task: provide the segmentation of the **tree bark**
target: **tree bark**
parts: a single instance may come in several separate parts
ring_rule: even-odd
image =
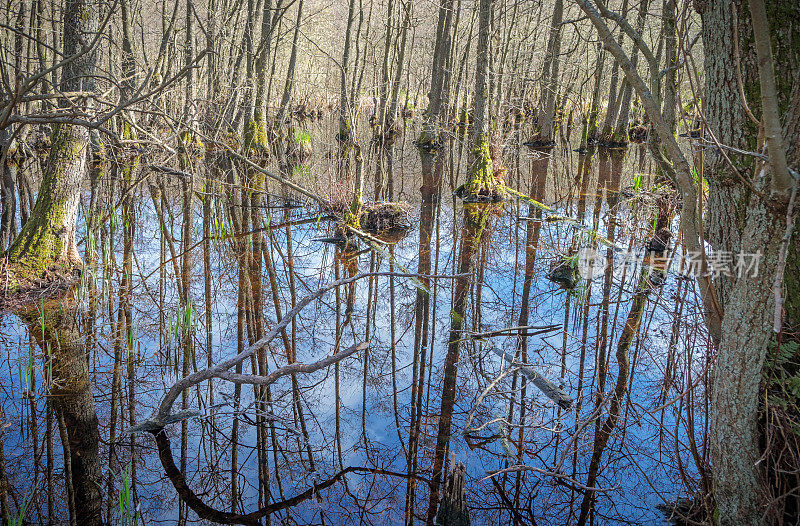
[[[77,210],[81,185],[86,173],[86,158],[89,141],[89,132],[87,128],[69,124],[59,123],[54,125],[51,150],[44,170],[43,179],[31,217],[25,224],[7,254],[15,269],[15,278],[20,279],[39,276],[45,269],[57,265],[67,270],[81,265],[75,238]],[[64,12],[64,56],[71,56],[87,48],[97,31],[98,19],[98,5],[90,0],[67,0]],[[92,76],[94,72],[95,52],[91,49],[62,67],[61,92],[94,91],[94,82]],[[71,103],[66,100],[60,100],[60,106],[65,107]]]

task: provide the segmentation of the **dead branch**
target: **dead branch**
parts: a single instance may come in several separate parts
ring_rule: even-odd
[[[513,472],[528,471],[555,478],[565,482],[569,485],[586,492],[590,492],[606,493],[618,490],[621,486],[617,486],[610,488],[600,488],[587,486],[563,474],[534,467],[525,465],[518,465],[494,471],[489,471],[487,477],[481,480],[489,479],[500,474]]]
[[[171,414],[172,405],[184,391],[204,381],[216,378],[220,378],[236,382],[266,384],[267,380],[255,380],[259,377],[247,377],[226,372],[266,347],[308,304],[335,288],[370,276],[388,276],[431,279],[436,278],[452,279],[456,276],[429,276],[407,273],[403,274],[388,272],[376,272],[374,273],[365,273],[331,282],[301,300],[265,336],[238,354],[213,366],[196,372],[182,378],[172,385],[162,399],[156,411],[142,423],[128,430],[129,433],[155,430],[163,427],[168,423],[175,421],[175,415]],[[312,364],[295,364],[308,368],[308,372],[314,371],[343,359],[349,350],[351,354],[362,348],[359,344],[346,351]],[[285,367],[272,373],[271,377],[275,375],[270,384],[282,376],[296,372]]]
[[[525,376],[538,388],[542,391],[543,394],[555,402],[563,409],[568,409],[572,407],[573,401],[570,395],[527,365],[523,365],[519,368]],[[499,356],[504,358],[513,364],[517,363],[513,355],[499,348],[493,348],[492,351]]]
[[[288,508],[293,507],[313,497],[320,491],[333,485],[349,473],[368,473],[413,478],[427,482],[424,478],[381,469],[364,467],[349,467],[342,470],[332,477],[292,497],[282,501],[269,504],[251,513],[243,514],[221,511],[211,507],[195,494],[188,484],[185,476],[175,464],[172,454],[170,441],[164,429],[150,431],[157,441],[159,458],[166,473],[182,500],[202,519],[210,520],[220,524],[233,524],[256,525],[260,524],[260,519],[273,513]]]

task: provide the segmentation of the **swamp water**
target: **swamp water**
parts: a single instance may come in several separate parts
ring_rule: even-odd
[[[500,206],[463,205],[452,197],[451,181],[463,179],[463,160],[456,145],[445,153],[442,199],[420,201],[419,158],[409,138],[396,146],[392,168],[394,193],[414,207],[414,229],[396,244],[346,253],[319,239],[334,235],[334,224],[314,206],[287,206],[274,182],[261,204],[250,207],[219,170],[197,165],[202,182],[151,172],[142,160],[135,169],[133,189],[122,189],[119,172],[100,178],[98,206],[102,212],[94,234],[80,233],[91,254],[81,284],[67,300],[42,302],[22,313],[0,314],[2,456],[5,474],[32,523],[69,524],[69,507],[97,506],[105,521],[116,524],[168,524],[199,521],[166,474],[153,435],[126,432],[150,416],[175,380],[235,355],[264,334],[304,298],[329,282],[363,273],[380,273],[336,288],[309,303],[263,351],[244,361],[237,373],[274,371],[294,361],[310,364],[363,341],[370,347],[317,372],[284,376],[266,388],[216,378],[186,389],[172,407],[194,416],[165,426],[174,462],[195,495],[214,510],[244,514],[281,502],[266,520],[276,524],[420,524],[432,517],[430,475],[464,463],[466,503],[472,524],[576,524],[583,505],[594,524],[664,524],[658,505],[696,490],[698,465],[704,465],[705,408],[699,393],[706,383],[708,353],[702,319],[681,259],[674,258],[664,278],[643,286],[645,267],[635,257],[652,236],[658,210],[654,168],[639,144],[624,152],[593,151],[584,156],[560,147],[549,155],[522,147],[506,148],[507,185],[553,207],[550,211],[513,196]],[[574,405],[565,410],[542,394],[525,371],[502,356],[515,356],[571,396]],[[565,264],[581,271],[569,290],[548,279],[552,267]],[[584,499],[589,472],[594,470],[593,498]],[[326,161],[320,155],[307,171],[320,173]],[[434,279],[394,276],[390,273],[435,275]],[[612,412],[618,417],[600,443]]]

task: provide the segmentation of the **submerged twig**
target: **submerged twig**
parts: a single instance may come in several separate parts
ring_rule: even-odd
[[[572,407],[573,401],[572,397],[552,382],[544,377],[529,366],[525,365],[521,365],[520,370],[543,394],[555,402],[563,409],[568,409]],[[513,364],[517,363],[513,355],[499,348],[493,348],[492,351],[499,356],[504,358]]]

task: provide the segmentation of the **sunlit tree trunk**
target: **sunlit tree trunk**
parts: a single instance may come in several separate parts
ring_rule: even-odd
[[[351,107],[350,102],[350,98],[347,92],[348,74],[350,63],[350,54],[352,27],[354,22],[355,14],[355,0],[349,0],[347,23],[342,59],[340,77],[340,96],[339,119],[339,129],[338,138],[340,145],[340,163],[344,162],[343,157],[347,154],[348,146],[353,138],[353,133],[350,115]]]
[[[276,124],[278,128],[282,128],[286,122],[288,116],[290,103],[293,90],[295,75],[295,71],[297,59],[297,53],[300,28],[302,22],[303,6],[303,0],[299,0],[297,10],[296,25],[295,25],[291,51],[283,93],[279,112]]]
[[[560,66],[561,27],[563,19],[563,0],[555,0],[550,26],[550,33],[548,41],[543,75],[545,80],[540,105],[540,109],[537,122],[540,135],[540,142],[550,144],[553,140],[555,105],[558,85]]]
[[[758,460],[761,456],[759,414],[762,373],[768,347],[775,337],[772,331],[775,303],[772,289],[783,235],[786,230],[786,197],[774,196],[769,203],[753,193],[744,180],[755,181],[756,188],[768,196],[776,186],[778,174],[773,167],[766,180],[755,175],[769,168],[753,157],[730,154],[734,168],[717,151],[705,154],[703,170],[709,185],[707,237],[715,250],[739,254],[760,254],[758,275],[722,276],[717,281],[724,317],[714,373],[711,421],[711,455],[713,466],[715,496],[722,525],[759,524],[763,513],[765,477],[778,476],[764,473]],[[748,120],[747,109],[743,107],[742,92],[753,114],[767,118],[768,106],[774,106],[783,117],[782,143],[788,147],[785,154],[790,166],[797,168],[800,157],[800,96],[791,72],[779,64],[796,64],[800,58],[800,49],[789,36],[793,22],[800,18],[800,6],[777,1],[766,1],[771,39],[778,90],[765,106],[760,78],[771,65],[756,50],[753,33],[757,20],[751,16],[745,1],[721,2],[701,2],[699,6],[703,22],[706,86],[705,112],[709,129],[722,144],[750,151],[760,151],[759,127]],[[784,274],[785,320],[788,327],[795,327],[800,317],[797,307],[800,270],[795,227]],[[770,164],[782,153],[769,148]],[[737,78],[737,65],[742,78]]]
[[[25,224],[7,254],[14,267],[17,279],[37,276],[48,267],[58,266],[64,269],[71,269],[82,264],[76,245],[76,220],[81,185],[86,173],[86,159],[90,133],[86,127],[63,123],[54,124],[51,150],[45,166],[42,181],[35,205],[30,218]],[[99,5],[89,0],[67,0],[64,11],[64,56],[71,56],[89,48],[97,31]],[[89,50],[62,67],[61,92],[93,91],[95,54],[94,50]],[[66,106],[69,102],[62,100],[61,105]]]
[[[606,110],[602,126],[600,132],[600,139],[603,143],[607,143],[610,139],[613,124],[616,118],[618,111],[618,104],[620,101],[618,95],[619,71],[619,67],[615,62],[612,67]],[[626,16],[628,9],[628,0],[623,0],[620,12],[621,16]],[[621,29],[617,41],[621,46],[623,41],[623,33]]]
[[[630,114],[631,100],[633,90],[629,81],[625,80],[623,84],[621,99],[619,110],[619,114],[612,140],[616,144],[620,145],[628,143],[628,131]],[[649,3],[649,0],[643,0],[639,7],[636,25],[636,31],[640,34],[643,32]],[[633,46],[631,53],[631,62],[634,68],[637,66],[639,55],[639,50],[637,46]]]
[[[602,45],[598,45],[596,59],[594,75],[595,82],[588,110],[584,117],[584,120],[581,139],[581,147],[585,149],[588,145],[593,144],[597,137],[598,125],[598,117],[599,97],[603,73],[605,54],[605,50]]]
[[[476,70],[474,100],[472,141],[472,160],[468,171],[467,180],[463,187],[463,195],[467,197],[474,196],[491,196],[496,193],[497,182],[495,178],[490,151],[489,122],[489,64],[490,60],[489,44],[494,0],[479,0],[478,12],[479,27],[476,54]]]

